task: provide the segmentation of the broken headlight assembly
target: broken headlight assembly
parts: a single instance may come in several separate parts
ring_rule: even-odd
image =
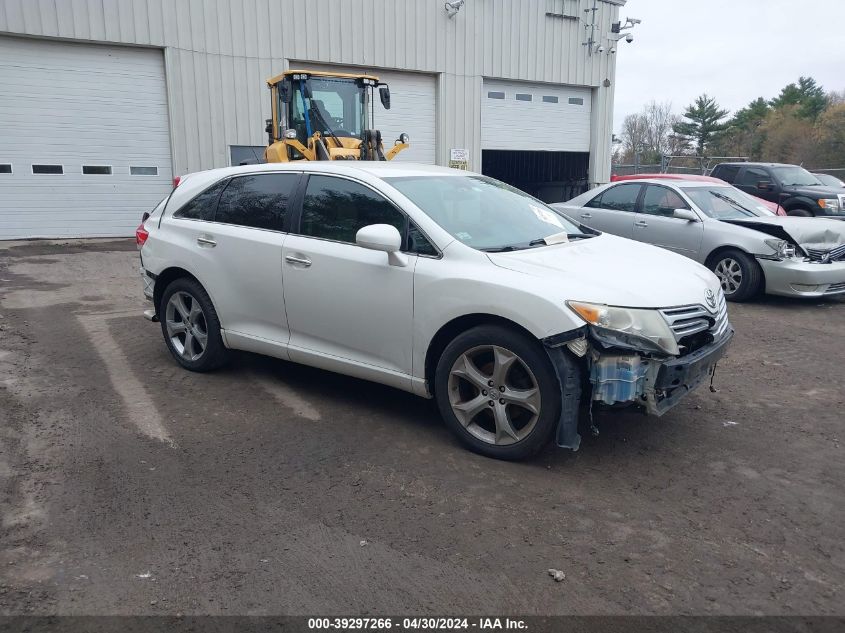
[[[566,305],[591,326],[591,332],[598,341],[606,346],[626,348],[643,352],[653,352],[678,356],[680,352],[678,344],[668,323],[656,309],[637,309],[574,301],[568,301]]]
[[[775,251],[775,256],[779,259],[789,259],[795,257],[796,253],[796,250],[794,245],[784,240],[778,239],[766,239],[765,243]]]

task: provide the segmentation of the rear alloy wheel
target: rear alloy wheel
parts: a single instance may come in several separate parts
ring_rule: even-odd
[[[192,279],[180,278],[171,283],[166,289],[162,297],[161,309],[159,311],[163,336],[170,351],[179,364],[189,370],[202,372],[217,368],[227,360],[228,353],[222,341],[218,318],[208,295],[199,283]]]
[[[762,286],[763,278],[762,272],[757,262],[743,252],[731,249],[722,253],[714,259],[712,270],[716,275],[727,300],[738,302],[744,301],[756,295]]]
[[[560,403],[560,387],[550,361],[539,343],[513,331],[497,326],[482,326],[462,334],[446,348],[438,364],[436,379],[436,394],[443,417],[462,442],[474,451],[493,457],[505,459],[522,459],[535,453],[547,443],[559,417]]]

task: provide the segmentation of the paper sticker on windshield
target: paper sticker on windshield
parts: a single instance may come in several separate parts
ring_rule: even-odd
[[[546,209],[541,208],[531,204],[530,207],[537,218],[546,223],[562,228],[564,227],[559,216],[551,211]]]
[[[465,232],[457,232],[455,235],[458,239],[464,242],[468,242],[468,241],[472,240],[472,236],[469,234]]]

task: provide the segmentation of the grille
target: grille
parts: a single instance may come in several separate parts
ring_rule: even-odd
[[[818,249],[806,249],[809,257],[811,261],[821,262],[840,261],[845,260],[845,243],[833,249],[828,250]]]
[[[724,335],[729,326],[726,298],[720,288],[717,294],[717,306],[715,314],[703,305],[697,304],[667,308],[660,311],[669,324],[674,334],[676,341],[683,346],[685,341],[694,335],[704,332],[711,334],[715,340]]]
[[[825,292],[825,294],[832,294],[845,292],[845,282],[838,283],[834,283],[829,286]]]

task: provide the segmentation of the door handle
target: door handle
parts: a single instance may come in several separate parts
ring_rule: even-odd
[[[585,219],[589,219],[593,217],[591,213],[585,212],[580,215],[580,217]]]
[[[646,228],[648,225],[646,221],[642,220],[639,220],[634,223],[634,227]]]
[[[198,236],[196,239],[198,245],[203,246],[212,247],[212,248],[216,246],[216,241],[209,237],[203,236]]]
[[[285,256],[285,261],[292,264],[300,265],[307,268],[311,266],[312,264],[311,260],[306,257],[299,257],[291,255]]]

